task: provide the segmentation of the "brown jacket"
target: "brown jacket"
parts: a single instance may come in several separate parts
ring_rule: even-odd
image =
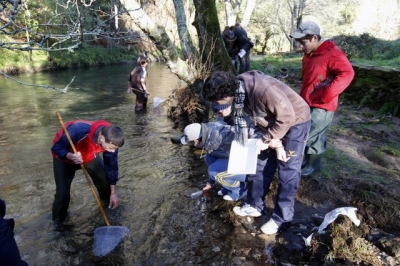
[[[297,93],[284,83],[270,76],[266,75],[260,71],[249,71],[238,76],[238,79],[244,82],[246,92],[244,106],[244,111],[254,119],[257,125],[263,133],[265,139],[281,139],[288,131],[291,126],[302,123],[311,119],[310,109],[307,103]]]

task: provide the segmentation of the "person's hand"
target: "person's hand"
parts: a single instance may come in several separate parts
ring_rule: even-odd
[[[67,159],[72,160],[75,164],[79,164],[83,163],[83,161],[82,156],[80,152],[72,153],[71,152],[67,154]]]
[[[193,145],[197,148],[201,148],[199,149],[203,148],[204,144],[204,143],[200,141],[198,139],[193,141]]]
[[[151,94],[146,90],[144,94],[145,94],[145,97],[147,97]]]
[[[259,138],[255,144],[256,147],[258,151],[262,151],[267,149],[269,148],[269,144],[264,143],[262,138],[260,138],[260,140]]]
[[[119,204],[119,200],[117,195],[116,193],[112,193],[110,196],[109,206],[108,207],[109,209],[113,209],[117,208]]]
[[[271,139],[269,145],[270,148],[274,149],[279,148],[283,146],[281,140],[279,139]]]
[[[287,157],[286,152],[283,146],[280,147],[275,149],[276,150],[277,158],[277,159],[281,161],[286,162],[291,158],[289,157]]]
[[[212,188],[212,185],[209,183],[205,184],[207,185],[202,189],[202,191],[206,191]]]

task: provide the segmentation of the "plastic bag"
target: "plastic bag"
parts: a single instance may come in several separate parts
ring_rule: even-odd
[[[357,218],[356,214],[357,208],[353,207],[340,207],[342,208],[337,208],[331,211],[326,214],[322,223],[318,228],[318,232],[319,234],[324,233],[324,229],[331,223],[340,215],[344,215],[348,217],[356,226],[359,226],[361,221]],[[311,245],[312,233],[309,237],[305,238],[303,237],[306,246],[310,246]]]
[[[163,99],[158,97],[154,97],[153,104],[155,109],[156,108],[164,101]]]

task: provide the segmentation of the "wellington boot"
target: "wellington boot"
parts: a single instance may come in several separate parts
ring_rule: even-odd
[[[301,176],[304,177],[309,177],[320,170],[321,166],[321,155],[314,155],[310,154],[309,157],[309,159],[306,164],[302,169],[301,172]]]
[[[305,154],[303,158],[302,164],[301,168],[303,169],[307,164],[310,159],[310,154]]]

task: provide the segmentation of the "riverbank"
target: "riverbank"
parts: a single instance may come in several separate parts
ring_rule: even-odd
[[[322,170],[309,178],[302,178],[296,198],[295,213],[294,219],[290,227],[270,236],[263,234],[259,229],[271,216],[278,187],[277,176],[272,184],[266,202],[269,212],[260,218],[240,217],[234,214],[233,207],[241,205],[243,202],[227,202],[217,195],[218,187],[214,188],[205,195],[208,211],[233,226],[223,252],[214,256],[209,262],[219,262],[228,260],[229,265],[370,265],[378,266],[383,265],[400,265],[400,231],[398,225],[400,214],[399,203],[400,175],[400,119],[392,116],[382,116],[379,112],[366,108],[358,108],[354,105],[343,103],[335,114],[334,120],[328,133],[328,148],[322,159]],[[361,225],[355,225],[347,216],[339,216],[337,220],[327,227],[324,234],[319,234],[314,230],[320,225],[328,212],[341,207],[357,208],[356,213]],[[305,241],[312,233],[311,246],[306,246]],[[196,182],[198,187],[202,186],[203,177]]]
[[[99,46],[87,46],[83,45],[81,48],[70,51],[56,51],[50,52],[37,50],[31,51],[24,51],[0,49],[0,72],[10,75],[15,75],[25,73],[33,73],[45,71],[53,71],[72,68],[90,67],[104,65],[110,65],[122,63],[135,62],[139,52],[135,50],[129,50],[123,47],[114,47],[111,49]]]

